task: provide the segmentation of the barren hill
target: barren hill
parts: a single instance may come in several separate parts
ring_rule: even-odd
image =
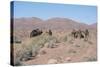
[[[78,29],[82,28],[80,29],[87,28],[88,28],[88,25],[75,21],[67,18],[59,18],[55,17],[57,18],[52,18],[45,21],[43,21],[45,22],[37,25],[36,26],[38,27],[47,29],[58,30],[64,30],[74,29]]]
[[[20,18],[14,19],[14,33],[16,36],[21,38],[24,39],[24,37],[29,37],[31,31],[37,28],[44,30],[44,29],[49,30],[49,29],[54,30],[66,31],[74,29],[85,29],[89,27],[89,25],[79,22],[76,21],[71,19],[66,18],[62,18],[56,17],[46,20],[45,21],[39,18],[33,17],[29,18]]]
[[[44,21],[39,18],[33,17],[30,18],[15,18],[14,21],[13,26],[14,24],[14,35],[17,37],[22,40],[23,39],[29,36],[29,34],[35,27],[33,26],[39,23],[39,24]]]
[[[94,23],[90,25],[90,28],[97,28],[97,23]]]
[[[14,19],[14,35],[16,36],[15,38],[19,40],[17,41],[21,40],[21,43],[14,43],[14,64],[17,65],[23,65],[40,64],[54,64],[63,63],[87,61],[96,61],[97,59],[97,29],[96,24],[89,25],[82,23],[66,18],[52,18],[44,21],[39,18],[34,17],[32,18],[24,18]],[[84,36],[83,38],[80,38],[80,36],[77,37],[79,38],[74,38],[74,37],[70,35],[72,30],[75,29],[80,29],[84,32],[84,30],[82,29],[86,29],[87,27],[89,30],[89,36],[87,37],[86,38],[84,34],[85,33],[81,34]],[[42,29],[42,30],[44,33],[38,36],[30,38],[29,36],[31,31],[37,28]],[[46,32],[44,31],[45,29],[47,30],[51,29],[52,33],[52,35],[50,35]],[[80,34],[80,33],[77,34],[80,35]]]
[[[28,29],[40,28],[45,29],[43,28],[49,29],[47,28],[54,29],[59,29],[63,30],[68,29],[76,29],[74,28],[78,29],[81,28],[81,29],[85,28],[89,28],[87,27],[89,26],[83,23],[78,22],[67,18],[61,18],[57,17],[49,19],[45,21],[44,21],[39,18],[33,17],[31,18],[24,18],[14,19],[14,28],[17,29],[22,29],[22,28],[26,29],[30,30]]]
[[[33,17],[29,18],[15,18],[14,21],[14,29],[18,29],[16,30],[21,29],[19,30],[23,29],[27,29],[30,30],[30,29],[34,28],[34,25],[39,23],[43,22],[43,20],[39,18]]]

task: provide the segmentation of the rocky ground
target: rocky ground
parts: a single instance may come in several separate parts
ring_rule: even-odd
[[[44,47],[40,49],[39,53],[36,57],[32,59],[27,61],[23,61],[23,64],[27,65],[36,64],[55,64],[62,63],[77,62],[83,62],[92,61],[96,61],[97,59],[97,42],[96,37],[92,36],[90,37],[88,41],[84,41],[84,39],[78,39],[72,40],[70,39],[64,42],[56,43],[55,42],[56,47],[52,48],[45,47],[47,46],[45,45],[49,44],[47,43],[46,42]]]
[[[20,43],[14,43],[13,50],[14,52],[12,53],[14,57],[14,65],[22,65],[45,64],[51,64],[66,63],[79,62],[96,61],[97,59],[97,23],[91,24],[93,25],[89,25],[79,22],[77,22],[73,20],[66,18],[52,18],[45,21],[35,17],[31,17],[33,18],[26,18],[14,19],[14,36],[18,42],[22,42]],[[84,41],[84,39],[75,39],[71,38],[69,34],[71,33],[73,29],[78,29],[76,30],[82,29],[80,30],[88,29],[90,34],[88,41]],[[31,38],[30,39],[30,34],[32,30],[37,29],[37,28],[43,31],[43,33],[42,35]],[[44,33],[49,30],[50,28],[51,30],[53,35],[51,37]],[[38,54],[34,57],[33,58],[32,52],[35,56],[35,52],[37,52],[38,50]],[[55,45],[51,48],[49,48],[48,45],[53,46],[51,45]]]

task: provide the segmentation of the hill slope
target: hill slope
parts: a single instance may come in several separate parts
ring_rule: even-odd
[[[43,23],[36,25],[38,27],[48,29],[57,30],[60,29],[58,30],[63,30],[76,29],[74,28],[79,29],[88,28],[88,25],[81,23],[78,22],[70,19],[64,18],[59,18],[55,17],[57,18],[52,18],[47,20]]]
[[[37,28],[44,30],[44,29],[48,30],[49,29],[58,31],[56,30],[65,31],[66,31],[74,29],[84,29],[90,27],[87,25],[76,21],[66,18],[61,18],[57,17],[46,20],[45,21],[40,19],[40,18],[33,17],[31,18],[22,18],[14,19],[14,35],[15,35],[20,38],[24,39],[24,37],[29,37],[31,31]]]

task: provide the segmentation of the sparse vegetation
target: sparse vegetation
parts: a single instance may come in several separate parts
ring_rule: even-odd
[[[65,43],[68,39],[66,34],[63,38],[63,40]]]
[[[31,57],[36,57],[38,53],[39,50],[43,47],[46,42],[50,43],[48,45],[48,46],[53,47],[54,47],[54,43],[56,42],[56,38],[52,36],[46,35],[48,34],[44,34],[36,37],[32,37],[34,38],[29,39],[22,44],[17,44],[19,45],[15,44],[14,47],[14,51],[15,49],[14,55],[15,59],[13,60],[17,61],[15,63],[16,65],[21,63],[19,62],[21,61],[25,61],[29,59]],[[51,44],[51,42],[52,42],[52,43]]]
[[[73,49],[71,49],[67,52],[70,54],[74,54],[78,52]]]
[[[75,47],[79,47],[77,48],[82,47],[80,45],[76,44]]]
[[[44,34],[35,37],[29,38],[28,38],[24,41],[22,42],[24,43],[21,43],[17,44],[19,43],[14,43],[14,65],[23,65],[22,61],[24,61],[24,62],[32,59],[36,60],[34,59],[38,58],[39,52],[43,47],[49,48],[47,47],[52,48],[54,48],[58,46],[60,46],[56,44],[61,43],[62,43],[62,42],[66,44],[66,48],[68,46],[70,46],[68,50],[66,51],[68,55],[74,56],[79,55],[79,52],[80,52],[82,52],[80,51],[79,50],[82,49],[80,50],[84,50],[85,47],[86,49],[86,45],[78,43],[75,43],[75,41],[68,39],[68,35],[66,34],[62,35],[64,36],[58,37],[53,35],[51,36],[45,33],[42,33]],[[86,61],[96,61],[96,58],[94,58],[88,57],[90,58],[86,58]],[[42,53],[41,51],[41,55],[43,55],[47,54],[47,51],[43,51]],[[76,49],[78,49],[78,51],[79,51],[78,53],[77,50]],[[83,42],[85,41],[80,40]],[[65,43],[69,42],[68,43],[68,44]],[[86,41],[85,43],[87,43]]]
[[[85,57],[86,61],[97,61],[97,58],[95,57]]]
[[[15,36],[14,37],[13,41],[14,39],[14,43],[21,43],[21,42],[20,38],[19,38]]]
[[[87,61],[96,61],[98,59],[94,58],[88,58]]]
[[[57,59],[57,64],[58,62],[61,63],[66,62],[81,61],[83,60],[88,61],[95,61],[98,59],[93,56],[97,55],[95,54],[96,50],[96,43],[95,35],[92,36],[94,37],[89,38],[88,41],[83,41],[85,40],[78,38],[80,37],[76,38],[73,38],[70,34],[72,30],[72,28],[69,28],[69,30],[68,30],[66,25],[68,24],[64,21],[63,28],[62,27],[62,25],[61,27],[59,23],[58,21],[56,22],[46,22],[49,24],[47,24],[46,28],[44,28],[42,30],[43,33],[42,34],[38,36],[38,35],[34,37],[33,35],[30,39],[29,35],[30,37],[30,31],[31,33],[30,29],[33,30],[34,30],[33,24],[32,27],[28,26],[29,28],[28,30],[26,26],[25,28],[21,26],[22,28],[17,29],[19,30],[15,30],[16,32],[16,36],[18,36],[18,37],[15,37],[14,48],[14,65],[23,65],[24,63],[21,62],[27,62],[32,60],[32,64],[35,64],[35,61],[37,61],[36,65],[37,64],[41,63],[42,65],[42,62],[39,62],[44,59],[47,61],[43,63],[43,64],[48,62],[48,60],[52,59],[53,57],[56,58],[60,56],[61,58],[60,57],[59,62]],[[47,33],[43,31],[48,30],[46,31],[48,32],[49,28],[49,27],[51,27],[51,26],[48,25],[52,25],[52,26],[52,28],[50,29],[52,33],[49,34]],[[42,25],[40,23],[39,26],[39,30],[40,28],[41,30],[42,26],[45,27],[44,24],[45,26],[44,22]],[[87,56],[88,57],[84,59],[83,56]],[[91,53],[92,57],[89,57]],[[56,23],[59,24],[59,25],[56,25]],[[94,34],[92,33],[90,32],[90,34]],[[63,60],[66,59],[67,61]],[[22,31],[23,29],[24,31],[24,32]],[[18,31],[20,30],[21,32]],[[22,23],[21,25],[23,25]],[[72,23],[71,25],[73,25]],[[79,24],[78,26],[80,26]],[[61,29],[59,29],[60,27]],[[20,38],[18,38],[19,36]],[[93,41],[94,39],[95,41]],[[26,64],[27,65],[29,63]],[[20,23],[19,24],[20,26]],[[26,24],[27,26],[27,23]],[[54,24],[54,27],[53,25]],[[70,27],[70,24],[69,26]],[[93,45],[90,45],[91,44]]]

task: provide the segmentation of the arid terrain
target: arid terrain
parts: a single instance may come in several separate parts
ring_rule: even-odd
[[[13,52],[14,60],[14,65],[26,65],[43,64],[52,64],[76,62],[81,62],[96,61],[97,59],[97,24],[95,21],[94,24],[88,25],[71,19],[65,18],[61,18],[57,17],[46,20],[43,20],[39,18],[33,17],[31,18],[20,18],[14,19],[14,23],[13,21],[14,27],[14,33],[13,31],[14,37],[13,35],[14,39],[13,48],[14,54]],[[89,32],[89,35],[86,40],[85,37],[81,38],[79,37],[75,38],[71,35],[73,30],[73,29],[77,31],[80,30],[84,32],[87,28]],[[36,36],[30,37],[32,31],[38,29],[42,31],[42,34],[40,34]],[[51,35],[50,33],[49,31],[51,31]],[[79,33],[78,35],[80,35]]]

